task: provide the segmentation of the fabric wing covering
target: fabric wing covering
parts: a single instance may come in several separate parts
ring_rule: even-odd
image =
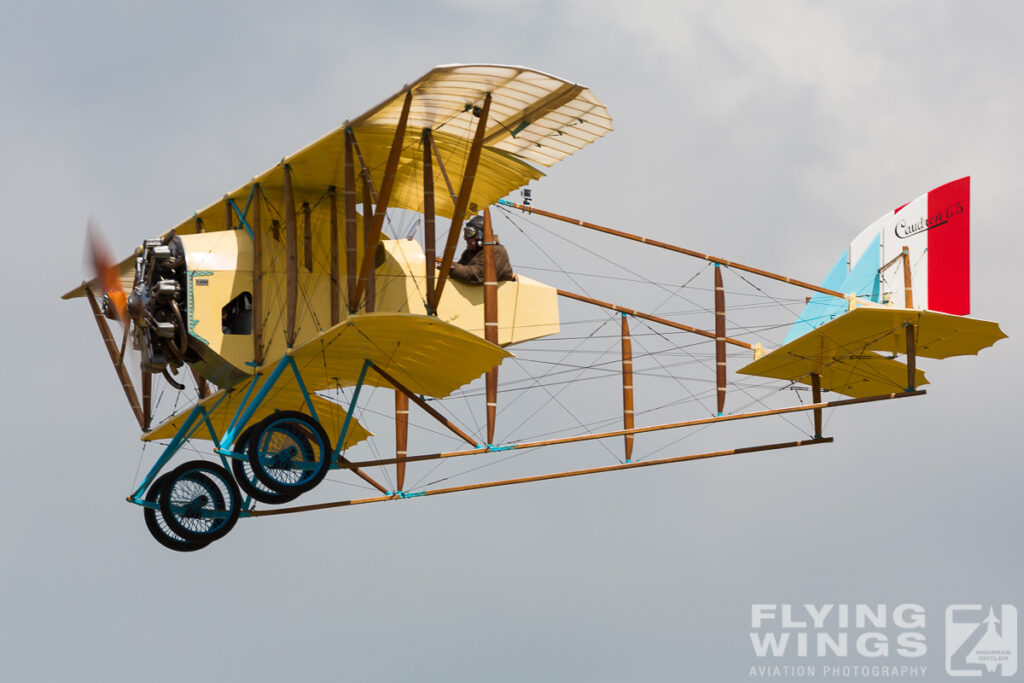
[[[522,66],[486,65],[444,65],[435,68],[374,107],[245,183],[174,227],[176,234],[194,234],[199,224],[206,233],[228,228],[226,202],[231,199],[244,214],[255,183],[275,207],[283,204],[285,163],[291,168],[295,206],[319,204],[332,185],[342,195],[345,185],[345,130],[351,130],[374,187],[379,189],[407,91],[413,95],[389,207],[420,211],[423,207],[423,157],[425,150],[423,130],[431,130],[437,152],[432,155],[435,214],[451,219],[456,205],[452,194],[460,192],[466,160],[486,94],[491,93],[492,99],[481,154],[469,201],[479,207],[487,207],[516,189],[544,176],[534,165],[549,168],[612,130],[612,120],[606,108],[586,87]],[[134,254],[120,263],[123,287],[130,290],[134,271]],[[64,295],[64,299],[85,295],[81,286]],[[354,163],[358,186],[361,167],[358,157]],[[238,212],[231,210],[233,226],[239,226]]]
[[[307,391],[312,392],[351,386],[357,384],[365,360],[371,361],[414,393],[434,397],[443,397],[495,367],[513,354],[462,329],[430,317],[409,314],[372,313],[353,316],[291,352],[292,357],[301,372]],[[302,392],[292,372],[285,368],[249,424],[278,410],[307,410]],[[224,432],[251,383],[247,381],[227,391],[219,391],[198,404],[212,411],[210,419],[218,435]],[[339,437],[346,413],[342,406],[315,394],[313,400],[319,419],[332,439]],[[143,436],[144,441],[171,438],[188,417],[191,406]],[[346,437],[346,449],[371,435],[353,419]],[[392,386],[370,368],[365,374],[365,385],[387,387]],[[200,425],[193,438],[210,438],[207,430]],[[259,372],[264,377],[274,369],[264,365]]]
[[[548,167],[576,152],[612,130],[612,120],[606,108],[586,87],[522,66],[482,65],[449,65],[436,67],[380,104],[333,131],[226,196],[244,207],[253,181],[260,184],[262,191],[272,196],[283,193],[284,162],[292,168],[296,204],[320,202],[328,186],[344,188],[345,128],[352,130],[375,187],[381,187],[386,162],[407,91],[413,95],[390,207],[422,210],[424,130],[431,129],[437,149],[433,164],[436,215],[451,217],[455,206],[436,156],[440,156],[454,192],[459,193],[466,157],[479,120],[478,113],[488,91],[492,98],[480,161],[470,198],[479,207],[489,206],[510,192],[545,175],[533,165]],[[206,231],[225,229],[224,200],[220,200],[175,227],[179,235],[195,232],[195,218],[201,219]],[[359,175],[359,160],[354,161]]]
[[[936,312],[882,307],[861,307],[842,315],[740,369],[739,373],[793,381],[810,385],[812,372],[820,375],[822,389],[854,397],[863,397],[907,390],[907,366],[882,354],[906,353],[906,330],[915,330],[915,351],[918,356],[938,359],[961,355],[972,355],[1006,337],[996,323]],[[924,374],[916,368],[915,387],[927,384]]]
[[[441,398],[500,364],[504,358],[511,357],[511,353],[458,327],[427,316],[398,313],[370,313],[352,316],[295,350],[292,355],[309,390],[322,390],[357,384],[365,360],[371,361],[416,394]],[[389,383],[370,369],[366,374],[365,383],[372,386],[390,387]],[[293,377],[282,375],[282,381],[294,381]]]
[[[198,404],[208,411],[210,421],[218,437],[224,434],[253,380],[248,380],[228,390],[221,390],[202,400]],[[247,424],[252,425],[279,410],[296,410],[308,414],[309,411],[304,398],[292,376],[290,382],[278,382],[265,400],[261,404]],[[340,436],[347,412],[340,404],[313,394],[312,399],[319,421],[333,442]],[[193,406],[186,408],[142,436],[143,441],[171,439],[188,418]],[[354,417],[350,422],[345,441],[346,449],[372,436]],[[198,421],[192,438],[210,440],[210,434],[203,422]]]

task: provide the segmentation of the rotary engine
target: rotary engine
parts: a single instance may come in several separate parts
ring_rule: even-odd
[[[146,240],[137,253],[133,288],[127,297],[127,314],[133,324],[133,348],[141,353],[141,369],[143,373],[162,374],[176,388],[183,389],[184,385],[171,378],[188,359],[188,332],[182,311],[187,311],[185,253],[180,239],[171,234],[164,238]],[[108,317],[117,318],[108,298],[104,303]]]

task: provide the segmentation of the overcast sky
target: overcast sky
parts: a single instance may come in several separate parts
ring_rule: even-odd
[[[366,680],[625,681],[746,680],[754,658],[749,635],[751,603],[917,603],[927,609],[928,654],[917,660],[939,681],[943,666],[943,612],[950,603],[1012,603],[1024,609],[1019,535],[1024,474],[1019,443],[1020,234],[1018,200],[1024,175],[1021,7],[1012,2],[680,2],[577,0],[508,3],[454,0],[449,2],[7,3],[3,10],[0,202],[7,210],[3,373],[9,449],[0,505],[4,546],[0,568],[0,664],[6,680]],[[151,541],[139,510],[125,503],[141,461],[136,429],[85,305],[57,298],[81,280],[84,225],[92,213],[119,254],[163,231],[440,63],[520,63],[587,85],[609,108],[617,130],[557,167],[533,187],[537,205],[810,280],[820,280],[851,237],[879,215],[951,179],[972,175],[973,314],[1000,321],[1009,338],[976,357],[923,364],[932,382],[927,397],[850,409],[829,423],[834,445],[332,512],[241,522],[231,536],[197,554],[173,554]]]

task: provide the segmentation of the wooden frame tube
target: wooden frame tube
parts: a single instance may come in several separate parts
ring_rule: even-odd
[[[262,191],[258,183],[254,188],[252,210],[253,247],[252,280],[252,322],[253,344],[253,358],[256,366],[262,365],[263,361],[263,266],[263,260]]]
[[[716,333],[704,330],[663,318],[581,295],[562,290],[556,290],[559,296],[576,300],[612,310],[668,326],[677,329],[700,335],[717,341]],[[730,344],[754,351],[755,346],[746,342],[728,337],[723,337],[724,343]]]
[[[848,300],[848,295],[840,292],[782,275],[713,256],[675,245],[606,227],[528,206],[512,202],[503,201],[502,204],[530,213],[550,218],[593,230],[665,249],[772,279],[820,293]]]
[[[356,466],[341,454],[337,455],[339,467],[350,470],[366,482],[382,493],[388,494],[388,489],[364,472],[360,466]]]
[[[471,145],[455,206],[440,269],[432,299],[428,308],[432,310],[436,310],[452,265],[462,222],[469,202],[482,148],[492,98],[490,93],[487,93],[480,115],[473,141]]]
[[[372,180],[372,176],[369,169],[366,165],[356,138],[354,133],[349,127],[346,132],[352,143],[355,154],[360,166],[360,174],[363,180],[369,188],[369,192],[372,198],[372,203],[377,203],[377,194]]]
[[[436,420],[448,429],[468,443],[473,446],[479,446],[478,441],[460,429],[453,423],[432,407],[425,401],[407,388],[388,373],[376,365],[371,362],[370,367],[390,384],[398,391],[405,395]],[[398,464],[396,460],[390,464]]]
[[[406,467],[404,460],[407,455],[409,424],[409,397],[396,388],[395,395],[396,461],[396,489],[401,492],[404,488],[404,483]]]
[[[352,158],[352,147],[354,140],[351,130],[345,130],[345,293],[348,298],[348,312],[353,314],[358,306],[355,301],[355,255],[356,251],[355,240],[355,164]]]
[[[376,247],[378,243],[401,155],[413,94],[408,90],[405,97],[401,114],[395,129],[393,140],[376,204],[371,227],[365,237],[364,242],[367,246],[359,272],[355,300],[358,303],[367,287],[367,279],[375,261]],[[366,231],[366,216],[364,216],[364,234]]]
[[[820,444],[833,443],[833,438],[828,438],[804,440],[745,447],[636,462],[627,463],[541,475],[428,490],[416,493],[414,497],[430,496],[550,480],[645,467],[749,453],[768,451]],[[252,511],[250,515],[254,517],[295,513],[401,499],[403,495],[393,495],[290,507]]]
[[[141,376],[142,408],[143,421],[142,428],[143,431],[149,431],[152,418],[152,375],[144,371]],[[201,378],[192,371],[197,381]],[[202,387],[200,386],[199,390],[202,398]]]
[[[623,400],[623,429],[627,431],[634,429],[634,412],[633,359],[630,332],[627,315],[623,313],[621,317],[621,341]],[[631,432],[624,434],[625,461],[630,463],[634,442],[634,434]]]
[[[494,239],[490,211],[484,209],[484,233],[482,246],[484,259],[484,339],[493,344],[498,345],[498,315],[497,276],[494,252]],[[487,443],[493,443],[496,418],[498,368],[494,367],[486,373],[485,382],[487,430]]]
[[[808,404],[778,409],[728,415],[657,425],[547,440],[504,445],[496,448],[482,447],[464,450],[409,456],[404,460],[408,463],[427,461],[481,454],[491,452],[502,452],[588,441],[623,436],[627,434],[638,434],[725,422],[800,412],[916,396],[925,395],[927,391],[921,390],[910,391],[866,397],[845,399],[815,404]],[[386,466],[396,463],[392,458],[372,461],[351,462],[352,467]]]
[[[423,210],[424,220],[424,242],[426,287],[425,298],[428,306],[433,300],[433,294],[435,283],[436,236],[434,182],[432,157],[433,137],[431,129],[424,129],[422,133],[423,179],[424,206]],[[436,310],[428,309],[427,314],[436,316]]]
[[[903,247],[901,255],[902,259],[905,291],[905,297],[904,308],[914,308],[913,301],[912,277],[909,251],[909,247]]]
[[[727,378],[726,341],[726,322],[725,297],[720,264],[715,264],[714,272],[715,282],[715,327],[716,361],[717,414],[721,416],[724,412]]]
[[[308,273],[313,271],[313,251],[312,242],[311,207],[308,202],[303,202],[302,206],[303,222],[303,249],[304,265]]]
[[[207,380],[196,371],[194,367],[190,366],[189,367],[193,378],[196,384],[198,394],[201,399],[208,397],[211,393]],[[145,407],[145,381],[143,382],[144,400],[144,409]],[[151,416],[147,409],[146,414],[151,417]]]
[[[915,335],[917,327],[908,323],[905,326],[907,364],[907,391],[914,391],[916,379],[916,342]]]
[[[373,189],[371,184],[364,181],[362,187],[363,213],[364,218],[363,241],[363,257],[365,262],[366,256],[371,250],[369,222],[374,212],[373,195]],[[364,312],[371,312],[375,311],[375,296],[376,292],[375,275],[375,270],[372,266],[368,271],[365,283],[365,291]],[[358,287],[359,283],[357,279],[357,289],[355,303],[357,310],[359,304]],[[374,243],[373,250],[375,258],[376,247]]]
[[[284,168],[284,206],[286,237],[286,321],[285,340],[288,347],[293,347],[296,336],[296,320],[298,293],[297,231],[291,167],[285,163]]]
[[[340,322],[340,283],[339,260],[339,233],[336,186],[332,185],[328,187],[328,193],[330,229],[330,325],[334,326]]]
[[[818,405],[821,401],[821,391],[820,376],[816,373],[811,373],[812,387],[812,402]],[[822,421],[822,408],[818,408],[813,411],[814,429],[814,438],[821,438],[823,428]]]
[[[133,383],[126,367],[120,360],[117,346],[106,319],[103,314],[91,289],[87,286],[84,291],[91,308],[102,338],[130,406],[142,430],[147,429],[147,420],[145,416]]]
[[[346,277],[348,302],[347,307],[350,314],[356,312],[358,305],[354,298],[356,286],[357,272],[357,254],[356,197],[354,163],[353,154],[354,138],[351,130],[345,130],[345,137],[344,180],[345,225]]]
[[[913,308],[913,300],[912,279],[909,248],[904,246],[901,252],[887,263],[879,268],[878,272],[882,273],[894,265],[899,261],[902,265],[905,295],[904,308]]]
[[[124,326],[124,331],[118,357],[118,363],[123,364],[127,348],[128,338],[129,338],[130,328],[126,320]],[[134,290],[136,282],[134,283],[132,289]]]
[[[441,157],[433,136],[431,133],[429,142],[440,171],[444,180],[450,197],[453,203],[453,205],[457,203],[457,195],[456,195],[445,166]]]

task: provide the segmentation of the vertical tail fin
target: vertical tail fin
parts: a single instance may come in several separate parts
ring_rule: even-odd
[[[823,286],[877,302],[906,308],[903,248],[908,250],[913,308],[962,315],[970,314],[970,177],[964,177],[941,186],[884,215],[866,228],[851,242],[848,249],[829,273]],[[847,309],[843,302],[824,295],[813,296],[785,339],[787,343],[839,315]]]
[[[851,258],[855,257],[859,247],[879,236],[881,241],[880,268],[896,259],[896,263],[879,273],[882,301],[905,307],[903,262],[899,258],[905,246],[909,252],[913,307],[959,315],[970,314],[970,177],[964,177],[934,189],[882,217],[862,232],[851,244]]]

